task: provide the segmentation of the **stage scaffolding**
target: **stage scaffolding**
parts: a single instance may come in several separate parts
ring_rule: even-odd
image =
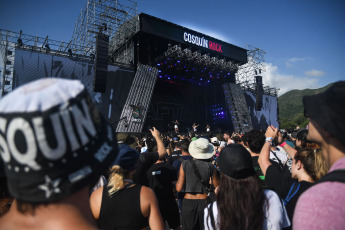
[[[85,6],[81,11],[76,21],[74,31],[71,42],[72,50],[76,47],[85,47],[84,54],[87,55],[94,54],[95,50],[96,34],[101,33],[108,35],[111,39],[122,25],[129,27],[127,22],[131,22],[131,19],[137,17],[137,3],[133,1],[129,0],[120,0],[122,1],[114,0],[88,0]],[[114,50],[112,42],[110,44],[109,51]]]
[[[248,52],[247,53],[248,57],[248,61],[246,64],[239,66],[238,70],[236,74],[236,83],[242,86],[242,90],[247,91],[256,92],[256,85],[255,76],[256,76],[260,75],[266,71],[264,64],[265,60],[264,59],[264,55],[267,53],[259,48],[256,48],[250,45],[247,45]],[[266,86],[264,86],[264,93],[265,95],[269,95],[277,97],[277,92],[278,94],[279,89]]]
[[[85,55],[83,51],[87,48],[82,46],[77,46],[73,49],[71,49],[71,42],[58,41],[50,39],[48,36],[42,37],[34,36],[22,33],[22,31],[18,32],[13,32],[8,30],[4,30],[0,29],[0,52],[2,56],[4,69],[1,73],[1,97],[12,91],[13,87],[13,77],[15,54],[16,49],[24,49],[29,50],[33,52],[45,53],[53,55],[91,62],[94,62],[94,56],[90,55],[89,56]]]

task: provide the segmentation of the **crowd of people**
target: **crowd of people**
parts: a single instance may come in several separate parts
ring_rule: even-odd
[[[1,205],[0,214],[0,229],[193,229],[344,229],[345,222],[345,82],[337,82],[323,93],[303,97],[305,115],[309,120],[308,129],[299,129],[292,133],[283,132],[276,127],[268,126],[266,130],[253,130],[242,134],[226,132],[213,134],[207,124],[207,132],[203,134],[197,132],[198,124],[194,123],[192,135],[179,134],[178,120],[174,121],[174,135],[163,134],[153,127],[148,134],[139,136],[128,133],[115,133],[112,127],[101,116],[86,89],[79,81],[47,78],[22,86],[0,100]]]

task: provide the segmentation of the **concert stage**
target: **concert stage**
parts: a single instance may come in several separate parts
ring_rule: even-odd
[[[252,128],[265,129],[269,123],[278,126],[276,95],[257,90],[258,86],[246,88],[236,83],[236,74],[239,67],[247,63],[247,50],[193,30],[172,23],[146,14],[141,13],[121,26],[109,42],[108,61],[106,65],[106,76],[101,82],[97,76],[99,65],[98,61],[92,58],[96,55],[83,56],[65,51],[61,52],[52,48],[37,48],[37,44],[29,43],[30,39],[24,40],[24,44],[15,44],[13,67],[13,89],[27,82],[44,77],[60,77],[80,80],[84,83],[103,114],[118,132],[130,132],[134,133],[147,132],[148,127],[156,126],[160,131],[168,131],[172,121],[179,120],[180,132],[189,132],[193,123],[200,124],[198,131],[206,132],[206,124],[210,125],[213,131],[230,130],[245,132]],[[94,86],[96,82],[105,88],[100,92],[94,92]]]

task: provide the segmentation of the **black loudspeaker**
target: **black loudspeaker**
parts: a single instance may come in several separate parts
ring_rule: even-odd
[[[93,87],[94,85],[94,92],[96,92],[105,93],[106,87],[107,74],[108,62],[109,39],[109,37],[110,36],[99,33],[96,37],[96,44],[95,65],[95,71],[94,82]]]
[[[260,111],[262,109],[263,103],[263,93],[264,93],[262,81],[262,76],[255,76],[256,80],[256,97],[255,110]]]

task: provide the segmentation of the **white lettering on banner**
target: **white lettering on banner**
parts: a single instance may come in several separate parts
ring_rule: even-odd
[[[95,157],[99,162],[103,162],[106,157],[107,157],[109,153],[113,148],[111,146],[107,145],[106,141],[99,149],[96,153],[95,156]]]
[[[65,111],[61,111],[60,114],[63,120],[66,131],[70,145],[71,145],[72,151],[74,151],[80,148],[80,146],[75,134],[71,120],[71,117],[67,110],[63,110]]]
[[[10,153],[7,145],[6,142],[5,138],[1,135],[0,136],[0,152],[3,160],[7,163],[10,161]],[[0,118],[0,130],[3,134],[5,131],[6,123],[7,123],[6,119]]]
[[[57,145],[53,150],[49,144],[47,138],[47,130],[43,123],[44,121],[43,117],[34,117],[32,120],[33,127],[30,126],[30,122],[22,117],[14,118],[8,122],[4,117],[0,117],[0,154],[5,163],[9,163],[12,156],[17,162],[34,170],[38,170],[42,167],[35,161],[39,150],[40,150],[45,158],[49,160],[56,160],[61,158],[65,155],[67,147],[68,147],[66,138],[69,140],[72,152],[79,149],[80,145],[76,136],[79,134],[79,138],[83,144],[89,143],[89,138],[86,132],[93,136],[97,134],[90,112],[85,99],[82,102],[82,112],[76,105],[72,106],[72,110],[67,109],[61,110],[49,116],[54,131],[48,135],[54,135]],[[108,154],[112,148],[104,144],[99,151],[99,158],[102,162],[102,156]],[[19,143],[14,139],[19,133],[22,134],[24,143]],[[26,145],[26,151],[21,153],[17,147],[21,145]],[[111,131],[108,130],[108,135],[109,139],[113,139]],[[75,126],[71,121],[72,114],[75,122]],[[67,137],[63,134],[65,129]]]
[[[34,130],[35,130],[38,145],[42,153],[47,159],[54,160],[61,158],[64,154],[67,148],[66,143],[63,132],[60,119],[59,118],[59,113],[55,113],[50,116],[51,123],[53,127],[54,132],[54,136],[57,143],[57,147],[54,149],[50,148],[47,141],[47,136],[44,129],[43,124],[43,118],[41,117],[37,117],[33,119]]]
[[[7,131],[7,135],[8,145],[11,152],[14,158],[21,164],[30,166],[33,170],[38,170],[42,167],[36,163],[35,160],[37,152],[37,148],[35,140],[35,136],[33,131],[29,124],[30,123],[23,118],[15,118],[9,123]],[[21,153],[17,148],[15,140],[15,135],[17,131],[21,132],[23,135],[25,139],[26,145],[26,151],[25,153]]]
[[[81,103],[84,111],[85,116],[83,116],[83,114],[80,110],[76,105],[72,106],[72,112],[77,129],[78,133],[82,143],[82,145],[84,145],[88,142],[88,138],[85,132],[84,128],[86,128],[90,135],[95,136],[96,134],[96,130],[90,116],[89,110],[85,100],[84,98]]]
[[[208,48],[208,44],[209,44],[208,40],[207,40],[203,37],[201,38],[197,36],[189,34],[189,33],[184,32],[183,38],[184,36],[184,41],[200,46],[205,47],[203,48]]]

